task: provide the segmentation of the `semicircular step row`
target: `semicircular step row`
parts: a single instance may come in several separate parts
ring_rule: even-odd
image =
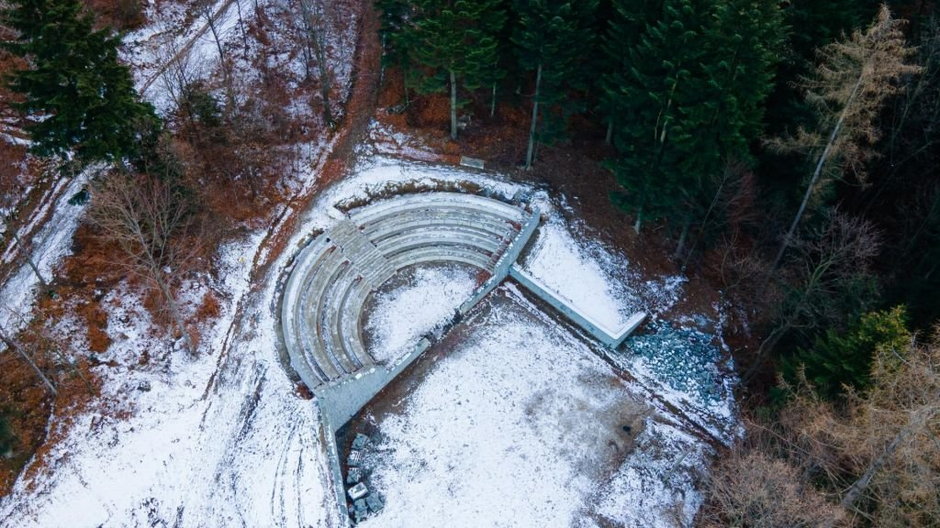
[[[399,270],[417,264],[429,262],[460,262],[491,272],[501,253],[517,233],[524,219],[524,210],[493,199],[464,194],[439,192],[401,196],[366,206],[355,211],[301,251],[288,281],[282,302],[282,329],[292,367],[311,388],[345,378],[376,363],[363,344],[361,323],[363,308],[370,294]]]

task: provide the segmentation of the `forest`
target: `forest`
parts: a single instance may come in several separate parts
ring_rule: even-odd
[[[400,73],[404,109],[414,97],[440,92],[449,97],[449,136],[459,139],[462,109],[493,117],[501,99],[527,108],[524,168],[539,167],[540,153],[556,145],[609,144],[602,163],[617,179],[608,196],[626,214],[618,229],[655,230],[672,243],[671,259],[679,268],[710,277],[738,307],[734,354],[741,371],[749,435],[716,469],[701,524],[719,526],[934,525],[940,521],[940,456],[935,439],[940,428],[937,326],[940,309],[940,177],[936,171],[938,112],[938,28],[932,4],[925,2],[763,2],[747,0],[501,1],[460,2],[381,0],[386,66]]]
[[[940,526],[940,172],[940,22],[932,2],[851,0],[377,0],[382,71],[393,100],[389,110],[411,125],[435,125],[448,145],[484,145],[509,172],[596,191],[619,211],[604,222],[654,248],[660,265],[703,278],[734,305],[727,340],[740,376],[739,394],[746,434],[718,460],[704,488],[706,499],[697,521],[703,526]],[[299,161],[292,142],[331,129],[356,110],[341,111],[326,63],[320,16],[303,0],[267,24],[294,24],[309,65],[302,87],[317,93],[316,115],[304,122],[279,110],[288,84],[272,71],[246,82],[225,58],[216,85],[192,82],[178,69],[172,113],[161,115],[136,93],[130,71],[118,58],[121,33],[142,22],[134,1],[10,0],[2,3],[3,117],[22,126],[32,146],[3,146],[9,159],[29,159],[64,177],[104,163],[108,174],[91,182],[89,218],[75,235],[86,259],[69,267],[28,331],[0,338],[18,357],[4,357],[0,403],[0,453],[36,449],[52,404],[62,398],[81,402],[96,393],[91,360],[62,363],[41,322],[62,312],[61,297],[85,295],[129,273],[145,286],[166,327],[194,352],[199,336],[193,321],[216,314],[218,300],[208,297],[195,315],[177,306],[181,275],[207,270],[212,252],[242,226],[259,222],[284,193],[275,182],[280,169]],[[1,200],[14,200],[14,173],[0,166]],[[2,491],[25,461],[22,455],[0,477]],[[264,71],[265,57],[249,55],[246,41],[243,60]],[[89,261],[108,272],[87,272]],[[88,307],[88,321],[102,317]]]

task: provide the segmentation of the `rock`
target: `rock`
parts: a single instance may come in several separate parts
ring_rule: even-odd
[[[365,501],[363,499],[359,499],[354,502],[353,511],[353,515],[354,519],[357,523],[362,522],[366,517],[368,513],[368,508]]]
[[[352,449],[360,450],[366,447],[370,441],[369,437],[361,433],[357,433],[352,443]]]
[[[366,497],[365,501],[368,506],[369,510],[373,513],[377,513],[383,509],[384,504],[377,494],[373,494]]]
[[[351,499],[355,501],[364,497],[368,495],[369,491],[365,484],[360,482],[349,489],[348,493]]]

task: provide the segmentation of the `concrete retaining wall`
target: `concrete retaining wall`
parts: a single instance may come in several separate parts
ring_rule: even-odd
[[[329,416],[331,427],[334,432],[344,425],[383,389],[389,383],[410,365],[431,346],[432,342],[427,337],[423,338],[405,355],[386,367],[377,366],[358,372],[339,381],[322,385],[315,390],[322,414]],[[457,309],[462,317],[508,276],[513,265],[533,235],[540,221],[540,212],[536,209],[528,217],[522,227],[501,255],[494,268],[494,274]],[[435,340],[442,336],[436,335]]]
[[[630,333],[638,327],[646,317],[645,312],[639,312],[630,317],[620,329],[613,331],[605,327],[599,322],[593,319],[589,315],[581,313],[566,300],[550,289],[535,278],[516,265],[512,265],[509,271],[509,275],[525,288],[550,305],[587,332],[596,339],[612,349],[618,348]]]
[[[461,315],[465,315],[468,311],[500,284],[509,276],[511,269],[531,238],[540,223],[541,217],[539,209],[534,209],[529,215],[519,232],[501,255],[494,268],[493,275],[464,302],[458,309]]]

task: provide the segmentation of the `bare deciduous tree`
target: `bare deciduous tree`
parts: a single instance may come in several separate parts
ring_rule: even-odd
[[[331,74],[327,60],[326,51],[327,46],[326,42],[327,12],[318,0],[298,0],[304,26],[306,67],[309,78],[309,65],[311,57],[316,63],[318,74],[318,82],[323,108],[323,115],[326,125],[332,128],[336,124],[332,113],[330,95],[332,88]]]
[[[793,528],[813,528],[838,520],[842,517],[838,507],[830,503],[802,477],[799,468],[779,458],[771,456],[761,450],[736,447],[714,467],[708,481],[707,489],[708,503],[702,512],[701,525],[706,527]]]
[[[216,12],[212,11],[213,3],[208,1],[201,1],[198,5],[199,11],[212,35],[218,51],[221,69],[226,90],[226,94],[230,109],[234,112],[235,106],[235,98],[234,100],[232,73],[230,69],[219,30],[220,17],[225,16],[229,4],[225,5]]]
[[[865,392],[850,394],[851,409],[846,418],[838,422],[832,433],[853,470],[858,477],[845,491],[841,503],[846,509],[854,509],[863,499],[876,504],[873,521],[875,526],[936,526],[940,521],[940,430],[940,341],[924,346],[912,344],[909,350],[877,350],[872,371],[872,388]]]
[[[57,395],[57,389],[55,385],[52,381],[39,366],[32,356],[20,344],[16,342],[8,335],[4,329],[0,328],[0,340],[7,348],[15,353],[30,366],[33,371],[40,379],[48,392],[54,396]]]
[[[93,188],[92,205],[89,212],[89,220],[104,238],[120,247],[126,258],[124,263],[129,270],[150,283],[158,291],[170,318],[183,338],[190,353],[195,354],[195,346],[187,329],[174,290],[174,286],[198,252],[197,238],[189,237],[185,246],[179,239],[192,228],[191,216],[187,201],[177,189],[155,177],[121,172],[114,172],[96,182]]]
[[[794,249],[798,255],[792,268],[794,276],[791,282],[790,293],[781,305],[773,328],[758,349],[755,361],[744,375],[744,379],[751,379],[762,365],[769,352],[784,336],[793,331],[809,332],[821,328],[836,326],[846,316],[845,307],[841,302],[854,293],[855,288],[863,284],[868,276],[872,260],[878,254],[881,244],[879,235],[871,223],[859,218],[854,218],[836,211],[831,213],[824,227],[793,244]]]
[[[898,78],[919,72],[919,67],[905,63],[914,51],[906,45],[901,28],[903,21],[894,19],[887,7],[883,6],[872,26],[865,31],[857,31],[848,39],[825,46],[819,53],[821,59],[814,76],[804,79],[801,84],[807,93],[807,100],[819,108],[819,129],[814,131],[800,130],[795,136],[771,141],[771,146],[781,151],[802,151],[812,153],[816,158],[816,164],[800,206],[785,236],[772,265],[772,270],[778,267],[784,254],[793,241],[797,229],[810,201],[814,197],[822,182],[836,174],[848,171],[854,174],[859,181],[864,181],[866,163],[876,155],[872,147],[882,134],[875,124],[875,120],[886,98],[899,90]]]

